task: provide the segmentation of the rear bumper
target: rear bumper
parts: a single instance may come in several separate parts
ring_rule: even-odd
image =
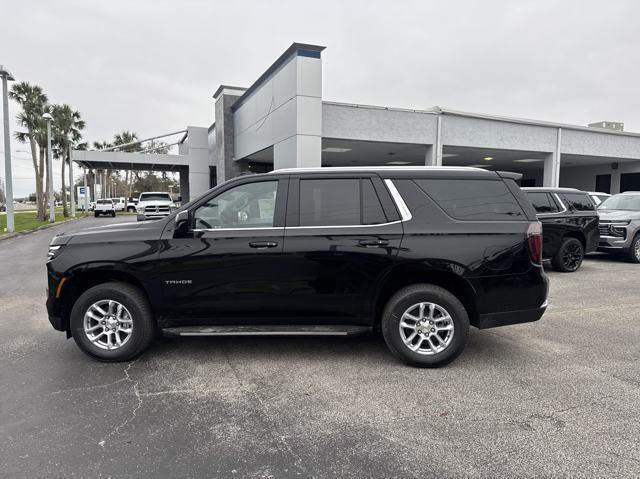
[[[522,310],[494,313],[484,314],[479,315],[478,323],[476,326],[480,329],[484,329],[510,325],[538,321],[542,316],[546,310],[547,306],[546,300],[543,305],[538,308]]]

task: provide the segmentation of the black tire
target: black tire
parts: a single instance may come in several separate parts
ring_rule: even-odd
[[[94,211],[94,217],[96,217],[96,219],[99,215],[100,214],[96,211],[95,213]]]
[[[461,354],[467,343],[469,332],[469,319],[467,311],[461,302],[447,290],[437,286],[428,284],[416,284],[402,289],[394,294],[388,301],[383,313],[381,324],[383,336],[388,347],[395,356],[410,365],[418,367],[439,367],[448,364]],[[400,333],[400,322],[403,315],[408,309],[420,303],[433,303],[444,309],[450,315],[454,328],[453,335],[445,349],[431,354],[412,351],[405,343]]]
[[[116,213],[114,210],[111,214],[112,217],[116,217]]]
[[[112,362],[128,361],[140,355],[149,345],[153,340],[156,334],[156,325],[147,299],[144,293],[134,286],[126,283],[118,282],[109,282],[92,287],[81,295],[74,304],[71,314],[71,333],[76,343],[82,351],[92,357],[101,361]],[[91,305],[99,301],[111,299],[117,301],[123,305],[131,314],[133,327],[130,338],[121,347],[111,350],[103,349],[95,345],[85,334],[83,324],[85,313]]]
[[[136,211],[135,207],[128,207],[127,210],[127,212],[131,213],[135,213]]]
[[[560,247],[552,259],[552,265],[555,270],[562,272],[576,272],[580,267],[584,258],[584,248],[582,244],[578,239],[569,237],[570,238],[564,238]]]
[[[628,255],[628,261],[635,263],[640,263],[640,233],[637,233],[631,244],[631,246]]]

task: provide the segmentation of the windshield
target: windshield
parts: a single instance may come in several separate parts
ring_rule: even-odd
[[[624,195],[620,194],[608,198],[601,203],[598,207],[598,209],[607,210],[617,210],[640,211],[640,195]]]
[[[143,193],[140,197],[140,201],[171,201],[171,199],[168,193]]]

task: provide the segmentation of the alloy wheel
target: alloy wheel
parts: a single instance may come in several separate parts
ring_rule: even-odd
[[[428,302],[421,302],[411,306],[403,313],[399,325],[399,329],[401,338],[407,348],[416,353],[426,355],[431,355],[439,353],[445,350],[450,344],[454,335],[454,323],[449,313],[441,306],[437,304]]]
[[[133,329],[133,320],[132,316],[126,307],[117,301],[108,299],[104,299],[93,303],[85,312],[83,324],[86,337],[94,344],[101,349],[112,350],[118,349],[128,342],[131,337]]]
[[[563,263],[566,268],[571,271],[576,270],[579,266],[582,259],[582,249],[580,245],[574,242],[567,245],[563,253]]]

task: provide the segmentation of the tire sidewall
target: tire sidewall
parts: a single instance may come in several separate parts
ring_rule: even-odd
[[[640,263],[640,259],[636,255],[635,250],[636,246],[640,240],[640,233],[637,233],[631,244],[629,254],[629,260],[633,263]]]
[[[131,288],[117,283],[110,283],[103,285],[98,285],[88,290],[80,296],[73,306],[70,319],[70,327],[72,336],[79,347],[86,353],[95,358],[106,361],[120,361],[132,359],[140,353],[148,345],[154,334],[153,321],[149,311],[144,303],[140,304],[139,298],[133,298]],[[133,330],[130,338],[125,345],[115,350],[104,350],[94,345],[86,336],[83,325],[85,313],[89,307],[97,301],[110,299],[117,301],[125,306],[131,314],[133,321]],[[132,291],[137,292],[137,288]]]
[[[423,367],[438,367],[449,363],[459,355],[466,345],[469,333],[469,321],[467,311],[459,300],[449,292],[441,288],[429,285],[408,288],[394,295],[389,302],[383,314],[382,325],[382,330],[385,341],[394,354],[411,365]],[[450,344],[443,352],[432,355],[419,354],[410,350],[404,343],[400,335],[399,326],[400,320],[404,312],[410,307],[421,302],[427,302],[434,303],[444,308],[452,318],[454,325],[454,335]]]

